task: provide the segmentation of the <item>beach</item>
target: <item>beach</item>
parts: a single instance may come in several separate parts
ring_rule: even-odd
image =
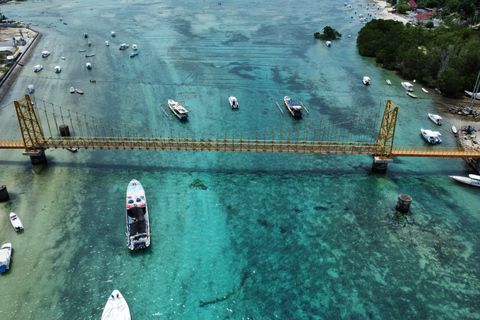
[[[21,150],[0,150],[0,183],[7,186],[11,200],[0,204],[0,241],[14,244],[12,268],[0,277],[4,291],[0,304],[1,319],[99,319],[110,293],[117,288],[126,299],[133,319],[424,319],[435,318],[468,319],[478,318],[480,225],[478,192],[447,177],[451,175],[465,176],[472,172],[461,158],[395,158],[384,174],[372,172],[372,158],[366,155],[196,151],[183,150],[79,149],[76,153],[54,148],[46,150],[47,164],[34,167]],[[324,126],[337,133],[330,141],[375,142],[386,103],[390,99],[398,108],[394,146],[426,146],[419,129],[433,126],[427,115],[438,111],[434,105],[442,97],[424,93],[415,85],[416,100],[408,97],[399,82],[405,81],[394,72],[377,67],[373,59],[359,56],[355,40],[363,24],[339,3],[328,1],[201,2],[184,0],[175,3],[143,1],[31,1],[1,5],[3,15],[33,26],[42,36],[0,104],[0,139],[22,138],[13,102],[26,95],[28,83],[36,86],[32,96],[45,136],[59,137],[53,122],[88,122],[97,126],[96,132],[71,132],[75,135],[109,136],[107,125],[138,140],[148,130],[163,136],[193,136],[219,140],[226,136],[263,138],[274,131],[302,141]],[[145,188],[151,227],[151,246],[144,250],[130,251],[126,246],[126,188],[133,178]],[[449,129],[467,124],[452,114],[445,114],[441,128],[444,147],[456,147],[456,140]],[[346,35],[329,46],[312,35],[328,25]],[[187,121],[181,122],[166,109],[168,99],[179,101],[191,110]],[[306,108],[301,118],[293,118],[282,103],[285,96],[302,101]],[[401,216],[394,210],[400,193],[413,197],[409,213]],[[371,117],[377,121],[375,126],[362,126],[361,133],[346,125],[353,119]],[[14,211],[22,221],[26,230],[16,234],[7,218]],[[119,50],[122,43],[138,45],[139,55],[130,59],[131,49]],[[232,95],[238,98],[239,108],[233,111],[227,99]],[[369,87],[361,83],[364,75],[372,79]],[[70,93],[70,87],[81,89],[85,94]],[[48,113],[56,120],[48,123],[43,116]],[[41,72],[33,72],[36,64],[45,66]],[[41,57],[44,50],[52,52],[49,57]],[[61,73],[54,73],[55,66],[61,66]]]

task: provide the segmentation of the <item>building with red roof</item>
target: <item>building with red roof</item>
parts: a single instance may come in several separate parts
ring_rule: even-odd
[[[417,3],[413,0],[412,0],[408,2],[408,5],[413,8],[416,9],[418,7]]]

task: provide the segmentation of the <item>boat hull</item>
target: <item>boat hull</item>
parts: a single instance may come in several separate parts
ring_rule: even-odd
[[[182,121],[184,121],[188,120],[188,111],[179,103],[169,98],[168,103],[169,108],[176,117]]]
[[[148,210],[147,201],[145,196],[145,192],[142,185],[137,180],[132,179],[127,188],[126,208],[127,246],[130,250],[135,250],[145,248],[150,246],[150,228]]]
[[[477,187],[480,187],[480,180],[472,179],[468,177],[456,176],[448,176],[455,180],[461,183]]]
[[[291,115],[295,118],[301,118],[302,116],[302,108],[295,100],[290,98],[287,96],[285,96],[284,99],[284,103],[287,109]]]
[[[129,307],[125,299],[119,290],[114,290],[108,299],[105,305],[102,315],[101,320],[131,320],[131,317]]]

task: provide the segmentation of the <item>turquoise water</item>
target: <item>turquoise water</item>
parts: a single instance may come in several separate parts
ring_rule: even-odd
[[[460,185],[446,176],[472,173],[461,159],[396,159],[385,174],[372,174],[370,156],[165,151],[81,150],[75,155],[64,150],[47,150],[48,166],[34,167],[18,150],[0,150],[0,183],[7,185],[12,200],[1,204],[0,241],[11,241],[15,249],[11,272],[1,276],[0,319],[99,319],[109,294],[116,288],[123,293],[135,319],[479,319],[479,198],[477,189]],[[1,12],[12,19],[25,21],[45,35],[0,106],[1,138],[20,138],[12,102],[25,94],[29,83],[35,83],[35,101],[46,101],[110,121],[174,132],[250,132],[298,126],[382,105],[390,98],[400,109],[395,141],[397,145],[423,146],[419,127],[432,125],[425,114],[437,111],[434,104],[441,97],[415,90],[420,99],[407,98],[396,74],[377,68],[372,60],[357,55],[356,36],[361,26],[341,4],[330,1],[237,1],[233,2],[201,1],[160,2],[138,1],[89,1],[76,2],[30,0],[24,3],[2,5]],[[124,196],[129,181],[135,177],[146,189],[152,228],[152,246],[146,250],[132,253],[126,249]],[[279,111],[275,103],[286,94],[304,101],[311,113],[298,122]],[[185,125],[158,109],[170,98],[185,102],[194,110]],[[328,24],[345,35],[330,48],[311,36]],[[400,193],[407,193],[414,199],[407,220],[395,219],[395,204]],[[449,127],[467,123],[444,114],[443,146],[456,146]],[[27,229],[17,235],[7,220],[10,210],[18,213]],[[141,55],[131,59],[117,47],[122,43],[137,44]],[[237,95],[241,109],[232,112],[228,104],[228,95]],[[85,91],[84,96],[68,93],[71,85]],[[361,81],[365,74],[373,80],[368,88]],[[79,50],[85,48],[96,56],[88,59]],[[42,49],[53,53],[46,60],[40,57]],[[35,64],[44,64],[41,73],[32,72]],[[88,60],[95,66],[90,72],[83,67]],[[52,72],[55,65],[62,66],[62,74]],[[385,84],[387,78],[393,81],[392,87]]]

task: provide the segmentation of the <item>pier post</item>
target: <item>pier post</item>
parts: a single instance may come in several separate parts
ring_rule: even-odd
[[[404,194],[400,194],[397,201],[396,210],[403,213],[408,213],[410,205],[411,205],[412,201],[412,197],[408,195]]]
[[[393,162],[393,159],[382,159],[378,156],[374,156],[373,158],[372,171],[380,173],[385,173],[387,169],[388,163]]]
[[[70,135],[70,133],[68,125],[60,125],[59,127],[60,135],[63,137],[69,137]]]
[[[0,185],[0,202],[2,202],[6,201],[10,199],[9,196],[7,189],[5,185]]]
[[[33,165],[37,165],[42,164],[47,162],[47,159],[45,153],[44,154],[45,149],[41,149],[36,152],[23,152],[23,155],[27,155],[30,156],[31,162]]]

